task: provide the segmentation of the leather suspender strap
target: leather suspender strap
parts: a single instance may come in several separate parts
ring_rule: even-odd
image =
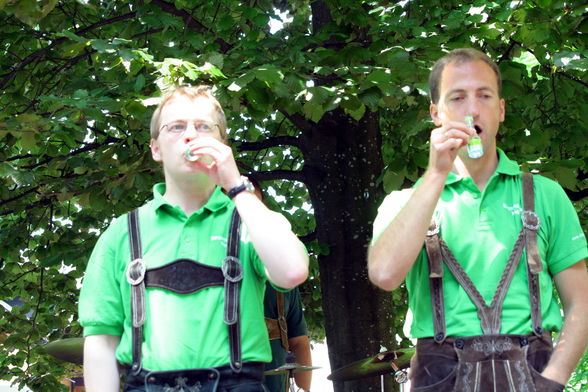
[[[429,268],[429,281],[432,310],[434,329],[434,339],[436,343],[442,343],[446,337],[446,328],[444,310],[444,302],[442,284],[443,268],[439,240],[439,227],[437,223],[433,221],[427,233],[425,240],[425,245],[428,258]]]
[[[429,263],[429,277],[435,336],[435,341],[440,343],[445,339],[446,331],[444,313],[442,278],[442,262],[444,261],[458,282],[466,292],[478,310],[478,315],[481,321],[481,327],[485,334],[500,334],[502,307],[509,286],[516,270],[524,248],[526,248],[529,291],[531,306],[531,315],[534,335],[539,336],[543,333],[541,315],[539,286],[537,273],[542,270],[542,265],[538,250],[536,233],[540,224],[538,216],[534,213],[534,202],[533,179],[531,174],[525,173],[523,177],[523,188],[524,210],[521,217],[523,225],[512,251],[493,298],[491,306],[487,306],[485,301],[444,241],[438,236],[439,228],[436,222],[432,223],[425,240],[425,245]]]
[[[227,257],[223,260],[222,269],[225,280],[224,286],[225,292],[224,321],[228,326],[229,332],[230,354],[231,361],[230,366],[234,372],[239,373],[242,368],[242,358],[240,332],[240,283],[243,277],[243,271],[241,263],[239,259],[240,241],[240,217],[235,207],[231,220],[227,246]]]
[[[288,333],[288,329],[287,322],[285,316],[285,296],[283,292],[276,291],[276,295],[278,316],[278,320],[279,332],[282,346],[287,353],[289,350]]]
[[[533,175],[529,173],[523,173],[523,190],[524,210],[521,217],[523,224],[523,229],[525,237],[526,252],[527,258],[528,285],[531,304],[531,313],[533,333],[538,336],[543,334],[538,273],[542,271],[542,262],[539,253],[537,241],[537,232],[540,227],[540,220],[535,212]]]
[[[142,250],[138,219],[138,210],[136,209],[128,213],[128,221],[131,261],[127,268],[126,274],[127,280],[131,285],[131,301],[132,323],[132,363],[131,370],[134,375],[138,375],[141,370],[141,347],[143,339],[143,326],[146,317],[145,302],[145,285],[144,281],[145,271],[145,265],[142,259]]]
[[[522,254],[523,244],[523,236],[521,231],[512,251],[496,290],[490,307],[487,306],[484,299],[471,280],[461,265],[457,261],[452,253],[444,241],[440,239],[441,252],[448,267],[458,282],[462,287],[476,306],[484,334],[500,334],[502,306],[509,286],[512,280]]]
[[[142,251],[139,224],[138,210],[131,211],[128,215],[128,221],[131,261],[127,268],[127,280],[131,285],[132,339],[132,362],[131,370],[134,375],[141,373],[141,350],[143,338],[143,325],[146,319],[145,300],[146,293],[145,289],[147,280],[147,286],[163,288],[181,294],[191,293],[200,289],[213,286],[224,285],[225,298],[224,321],[228,326],[231,363],[231,368],[236,372],[240,372],[242,367],[242,359],[240,335],[240,297],[239,293],[240,283],[243,277],[243,269],[239,259],[240,239],[240,218],[235,208],[231,219],[227,247],[227,257],[223,260],[221,269],[182,259],[178,260],[161,267],[147,270],[142,259]],[[197,282],[177,282],[178,274],[188,276],[201,275]]]

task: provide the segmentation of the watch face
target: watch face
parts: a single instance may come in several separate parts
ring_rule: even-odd
[[[253,193],[255,192],[255,188],[251,181],[246,177],[242,175],[243,185],[245,185],[245,190],[249,192]]]

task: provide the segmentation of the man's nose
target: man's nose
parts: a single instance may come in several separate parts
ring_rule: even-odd
[[[475,120],[478,117],[480,109],[480,104],[476,98],[477,97],[472,97],[468,99],[467,110],[467,115],[471,115]]]
[[[194,122],[190,121],[186,124],[186,128],[183,135],[186,142],[190,141],[198,136],[198,132],[196,128],[196,124]]]

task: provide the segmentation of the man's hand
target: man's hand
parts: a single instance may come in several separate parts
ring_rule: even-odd
[[[462,122],[450,122],[440,127],[435,129],[431,132],[430,141],[429,169],[444,175],[446,175],[452,170],[453,164],[457,156],[459,149],[467,144],[470,137],[474,135],[475,131]]]
[[[193,153],[202,157],[192,164],[197,167],[212,179],[214,183],[220,186],[227,191],[241,184],[240,174],[235,161],[231,147],[223,143],[214,137],[208,136],[195,138],[190,142],[189,147]]]

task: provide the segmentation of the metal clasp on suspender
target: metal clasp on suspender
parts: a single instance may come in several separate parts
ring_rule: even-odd
[[[540,218],[535,212],[527,210],[524,210],[521,214],[521,218],[523,226],[527,229],[535,231],[538,231],[540,227]]]
[[[127,282],[133,286],[136,286],[140,284],[144,281],[146,271],[146,267],[144,262],[142,258],[137,258],[128,264],[126,272]]]

